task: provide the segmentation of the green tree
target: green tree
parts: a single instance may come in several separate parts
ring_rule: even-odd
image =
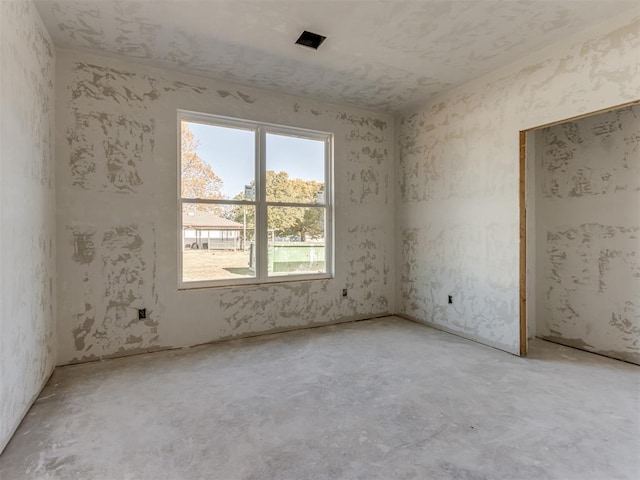
[[[200,142],[194,136],[193,132],[190,130],[187,122],[181,122],[181,196],[184,198],[195,198],[218,199],[222,198],[222,192],[223,182],[221,178],[216,175],[211,165],[203,160],[198,153]],[[185,210],[194,209],[204,211],[211,211],[211,206],[202,204],[185,204]]]
[[[309,238],[318,238],[323,236],[324,232],[323,209],[310,207],[277,207],[273,206],[268,209],[268,229],[274,231],[275,236],[296,238],[305,241]],[[266,193],[268,201],[315,203],[319,192],[324,188],[322,183],[315,181],[307,181],[299,179],[290,179],[286,172],[267,171]],[[243,207],[237,207],[233,213],[233,219],[238,222],[244,222],[244,212]],[[247,225],[253,227],[255,222],[253,209],[246,209],[247,219]],[[243,192],[234,199],[245,199]]]

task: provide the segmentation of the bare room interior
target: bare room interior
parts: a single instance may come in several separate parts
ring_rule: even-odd
[[[0,0],[0,479],[222,479],[640,479],[640,4],[635,0],[422,0],[394,1]]]

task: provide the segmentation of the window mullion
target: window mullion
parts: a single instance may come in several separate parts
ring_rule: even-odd
[[[326,203],[312,203],[292,202],[268,201],[266,206],[283,207],[289,207],[312,208],[326,208]]]
[[[241,205],[252,206],[257,203],[254,201],[239,200],[219,199],[209,199],[187,198],[181,198],[181,202],[184,204],[196,204],[219,205],[230,205],[243,206]]]
[[[264,128],[258,126],[257,133],[256,156],[257,171],[255,176],[258,181],[258,187],[256,190],[256,195],[258,203],[257,208],[257,227],[258,231],[256,236],[257,260],[257,275],[260,280],[265,280],[268,275],[268,226],[267,215],[266,192],[266,133]]]

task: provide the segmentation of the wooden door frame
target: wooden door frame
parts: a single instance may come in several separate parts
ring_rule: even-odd
[[[520,298],[519,307],[520,309],[519,356],[526,356],[528,349],[527,318],[527,307],[526,303],[527,285],[527,264],[526,260],[527,248],[526,207],[526,165],[526,140],[528,130],[523,130],[519,132],[519,204],[520,224],[519,228],[520,234],[519,268],[520,284],[520,289],[519,294]]]

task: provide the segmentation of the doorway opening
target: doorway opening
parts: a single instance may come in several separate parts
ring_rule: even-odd
[[[640,364],[640,262],[640,100],[521,131],[520,136],[520,355],[527,355],[529,339],[537,338],[634,363]]]

